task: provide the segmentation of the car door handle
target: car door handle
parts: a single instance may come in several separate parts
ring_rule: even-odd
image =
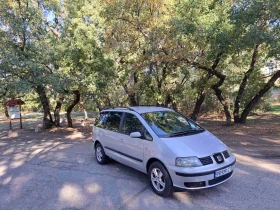
[[[122,139],[119,141],[124,142],[124,140]]]

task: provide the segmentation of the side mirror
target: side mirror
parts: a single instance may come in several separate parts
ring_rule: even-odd
[[[130,137],[135,138],[141,138],[142,136],[140,132],[132,132],[131,134],[130,132]]]

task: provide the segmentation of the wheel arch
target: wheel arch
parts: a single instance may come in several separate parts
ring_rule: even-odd
[[[151,158],[147,161],[146,166],[146,171],[148,174],[149,168],[150,167],[152,163],[157,162],[159,162],[164,166],[168,173],[170,172],[167,170],[167,168],[163,162],[157,158],[153,158],[155,157]]]
[[[96,140],[94,143],[94,148],[95,150],[96,146],[98,143],[102,145],[99,140]]]

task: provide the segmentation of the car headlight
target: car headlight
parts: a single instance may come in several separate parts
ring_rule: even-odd
[[[202,166],[202,164],[198,158],[193,156],[194,157],[184,157],[176,158],[175,163],[176,166],[183,167],[197,167]]]
[[[227,149],[229,156],[233,156],[233,154],[229,148],[227,146]]]

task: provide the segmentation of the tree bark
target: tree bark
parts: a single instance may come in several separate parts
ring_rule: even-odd
[[[250,76],[254,70],[255,68],[255,64],[257,60],[258,53],[258,49],[259,45],[256,45],[253,53],[252,58],[249,69],[248,70],[244,75],[243,79],[241,83],[235,100],[234,107],[234,113],[233,111],[234,117],[234,123],[239,123],[240,121],[239,110],[240,112],[240,105],[241,99],[242,97],[248,82],[248,80]]]
[[[84,102],[80,102],[80,107],[81,105],[82,111],[83,111],[85,116],[84,119],[87,120],[88,120],[88,116],[87,112],[85,108]]]
[[[266,93],[273,87],[276,80],[280,78],[280,70],[278,70],[270,79],[265,85],[251,100],[247,105],[243,111],[239,122],[243,124],[245,124],[248,116],[252,109],[256,106],[259,101],[264,95]]]
[[[128,96],[129,100],[129,104],[132,106],[137,106],[138,104],[136,100],[136,94],[133,92],[129,92],[127,85],[126,84],[123,86],[125,91]]]
[[[67,115],[66,113],[67,117],[68,127],[71,127],[72,129],[73,125],[71,115],[72,110],[76,105],[77,104],[79,103],[80,99],[80,94],[79,90],[74,90],[73,93],[75,96],[74,100],[68,107],[66,111],[67,111]]]
[[[99,101],[95,99],[95,102],[98,109],[100,112],[102,109],[102,107]]]
[[[9,113],[8,106],[5,106],[4,103],[3,103],[5,115],[8,120],[10,118]],[[5,98],[6,95],[8,91],[8,88],[7,87],[3,88],[5,89],[5,92],[2,94],[1,94],[0,98]]]
[[[178,110],[176,102],[174,100],[173,96],[169,93],[167,93],[167,94],[164,105],[165,107],[169,107],[172,106],[172,109],[176,111]]]
[[[204,101],[205,97],[205,93],[204,89],[200,91],[198,97],[197,97],[195,106],[193,111],[190,117],[192,120],[196,121],[199,113],[200,111],[200,109]]]
[[[222,104],[226,118],[226,123],[228,126],[231,122],[231,115],[229,109],[227,100],[225,100],[224,96],[223,98],[222,92],[219,88],[223,83],[225,79],[226,76],[224,75],[225,76],[221,77],[217,83],[211,87],[214,91],[216,96],[221,104]]]
[[[9,119],[10,118],[8,108],[8,106],[4,106],[4,110],[6,118]]]
[[[173,110],[178,111],[177,103],[173,101],[172,104],[172,106]]]
[[[110,97],[109,99],[108,94],[106,94],[105,97],[105,105],[107,108],[112,107]]]
[[[135,92],[134,91],[136,90],[129,90],[127,84],[124,84],[123,86],[124,90],[127,95],[129,100],[129,104],[132,106],[137,106],[138,104],[137,100],[137,96]],[[135,72],[134,71],[131,75],[131,80],[133,80],[134,87],[138,82],[138,74]]]
[[[138,104],[136,100],[136,94],[134,93],[130,95],[129,96],[129,102],[131,106],[137,106]]]
[[[197,97],[195,106],[193,111],[191,115],[191,119],[195,121],[197,120],[198,115],[200,112],[201,107],[205,99],[205,87],[208,81],[212,76],[212,74],[208,73],[206,77],[204,78],[202,77],[203,84],[198,91],[198,97]]]
[[[223,54],[222,52],[221,52],[217,54],[216,59],[215,59],[211,68],[202,65],[194,61],[186,60],[187,63],[197,68],[208,72],[208,74],[213,75],[215,75],[219,80],[218,82],[211,87],[214,91],[220,103],[222,104],[226,118],[226,123],[229,124],[231,123],[231,115],[229,111],[228,104],[227,100],[225,100],[222,94],[220,87],[223,83],[225,81],[226,75],[216,70],[217,67],[220,61]]]
[[[44,87],[40,85],[38,85],[34,87],[39,96],[41,104],[42,104],[44,113],[43,118],[43,129],[48,129],[52,127],[53,123],[52,115],[51,115],[49,102],[47,97],[46,94]]]
[[[219,78],[219,81],[211,87],[215,92],[215,94],[222,105],[224,109],[224,111],[226,118],[226,124],[228,124],[228,126],[231,122],[231,116],[228,105],[228,101],[223,97],[222,92],[220,88],[224,82],[226,77],[227,76],[223,74],[217,71],[216,72],[216,67],[217,67],[221,59],[222,53],[219,53],[216,58],[213,64],[211,69],[212,69],[214,75],[218,78]]]
[[[56,102],[56,106],[54,110],[54,119],[55,117],[54,125],[58,127],[60,127],[60,112],[62,104],[62,103],[64,99],[63,97],[59,98],[58,98]]]
[[[165,100],[165,103],[164,103],[166,107],[169,107],[170,104],[172,104],[173,100],[172,96],[171,96],[168,92]]]

